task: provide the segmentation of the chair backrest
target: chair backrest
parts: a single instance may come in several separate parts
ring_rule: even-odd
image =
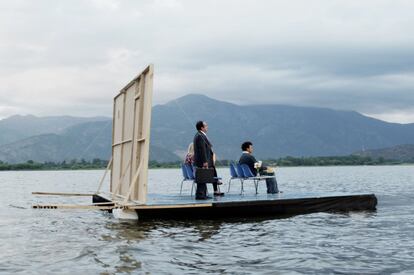
[[[182,164],[181,166],[183,178],[186,180],[187,180],[189,179],[186,167],[186,164]]]
[[[255,176],[252,172],[247,164],[241,164],[241,166],[243,173],[245,177],[255,177]]]
[[[188,179],[193,180],[195,179],[194,171],[192,165],[188,164],[185,164],[185,168],[188,176]]]
[[[239,177],[235,167],[235,164],[234,163],[230,163],[230,174],[232,178],[236,178]]]
[[[240,164],[236,164],[236,170],[238,177],[243,178],[247,177],[244,173],[242,168]]]

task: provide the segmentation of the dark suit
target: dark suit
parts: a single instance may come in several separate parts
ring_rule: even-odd
[[[264,165],[260,169],[262,175],[267,176],[274,176],[274,177],[266,179],[267,191],[267,193],[275,193],[279,192],[276,179],[274,172],[272,173],[267,173],[263,171],[267,169]],[[247,164],[254,175],[257,175],[257,171],[254,165],[257,161],[254,156],[248,153],[243,153],[239,161],[240,164]]]
[[[247,164],[249,167],[251,171],[254,175],[257,175],[257,171],[254,166],[255,163],[258,162],[253,155],[252,155],[248,153],[243,153],[240,158],[239,163],[242,164]]]
[[[194,148],[194,165],[199,168],[202,168],[204,163],[208,163],[208,168],[214,168],[213,153],[211,144],[207,137],[199,130],[195,135],[193,140]],[[196,194],[196,198],[201,198],[207,196],[207,187],[205,183],[203,184],[197,184]],[[213,185],[215,191],[217,191],[217,181]],[[217,177],[216,171],[215,176]]]
[[[213,153],[211,147],[212,147],[210,142],[208,139],[202,132],[199,131],[195,134],[193,142],[194,146],[194,162],[195,166],[199,167],[203,167],[203,163],[207,162],[209,167],[213,167]]]

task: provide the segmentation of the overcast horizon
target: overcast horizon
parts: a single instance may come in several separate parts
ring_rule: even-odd
[[[191,93],[204,94],[215,99],[240,104],[277,104],[316,107],[356,111],[368,116],[391,122],[414,123],[414,36],[410,35],[414,19],[412,13],[414,2],[385,0],[353,1],[306,0],[280,1],[245,1],[241,6],[239,1],[181,1],[177,0],[143,1],[92,0],[88,1],[24,1],[2,2],[0,6],[0,56],[2,63],[0,70],[0,119],[17,114],[30,114],[38,116],[64,115],[81,116],[112,116],[112,100],[118,91],[150,63],[155,65],[154,86],[154,106]]]

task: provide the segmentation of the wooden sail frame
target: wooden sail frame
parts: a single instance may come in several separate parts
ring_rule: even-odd
[[[108,171],[111,170],[110,187],[110,195],[113,202],[109,203],[99,203],[91,205],[61,204],[42,204],[32,205],[33,208],[48,209],[95,209],[108,210],[116,208],[128,209],[133,206],[144,205],[147,201],[148,168],[149,156],[150,134],[153,87],[153,77],[154,71],[152,63],[144,69],[141,73],[132,80],[123,88],[119,92],[114,98],[113,105],[112,151],[112,157],[99,183],[97,191],[93,194],[73,193],[51,192],[32,192],[33,195],[60,196],[94,196],[100,193],[103,183]]]
[[[112,156],[110,191],[113,197],[120,197],[124,198],[124,204],[128,201],[138,202],[142,204],[146,204],[147,198],[148,168],[149,156],[151,114],[153,89],[153,65],[149,65],[146,69],[131,81],[115,96],[113,106]]]

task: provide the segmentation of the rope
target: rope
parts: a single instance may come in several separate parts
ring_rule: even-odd
[[[178,103],[176,98],[174,101],[178,108],[184,115],[188,122],[191,126],[192,127],[194,127],[194,123],[190,118],[190,117],[180,105]]]
[[[92,140],[86,147],[82,152],[79,158],[80,161],[85,155],[85,154],[91,147],[96,141],[97,139],[103,132],[112,122],[112,120],[110,120],[104,125],[106,126],[102,127]],[[68,151],[70,152],[66,153],[63,159],[64,162],[68,156],[72,151]]]
[[[97,139],[103,132],[112,122],[112,120],[109,120],[105,125],[98,133],[94,138],[89,144],[86,148],[81,155],[81,159],[83,158],[85,154],[91,147],[95,142]]]

